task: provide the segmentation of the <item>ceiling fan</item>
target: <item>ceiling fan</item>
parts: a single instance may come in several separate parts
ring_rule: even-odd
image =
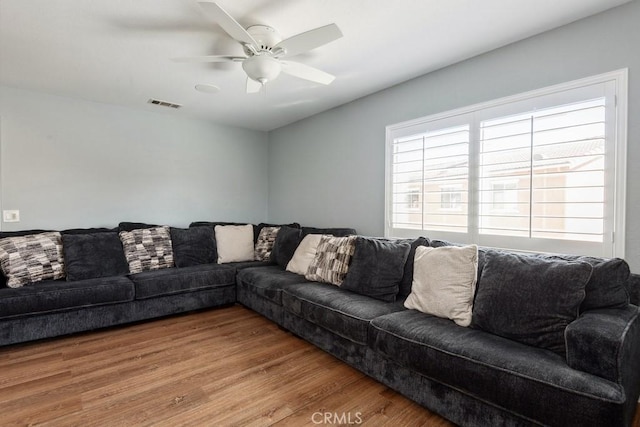
[[[331,24],[304,32],[283,40],[279,33],[274,28],[263,25],[254,25],[245,29],[240,24],[215,2],[207,1],[200,1],[199,3],[206,15],[215,21],[234,39],[241,44],[246,56],[217,55],[205,56],[174,58],[174,61],[187,62],[241,62],[244,70],[247,75],[246,93],[256,93],[267,83],[277,78],[281,72],[303,79],[326,85],[330,84],[335,78],[335,76],[310,66],[298,62],[282,60],[311,50],[324,45],[343,36],[336,24]]]

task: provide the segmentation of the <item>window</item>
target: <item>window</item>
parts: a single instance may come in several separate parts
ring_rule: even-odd
[[[490,212],[519,212],[518,207],[518,180],[511,180],[509,181],[492,181],[490,184],[490,188],[488,191],[488,196],[490,196]]]
[[[450,186],[442,186],[440,190],[440,203],[441,209],[446,210],[458,210],[462,207],[461,203],[462,199],[462,185],[452,185]]]
[[[390,237],[407,237],[420,235],[488,246],[524,250],[579,253],[607,257],[624,255],[624,202],[626,143],[626,70],[602,75],[387,127],[387,184],[386,235]]]
[[[412,189],[407,195],[407,207],[412,210],[419,209],[420,209],[421,203],[421,193],[419,189]]]

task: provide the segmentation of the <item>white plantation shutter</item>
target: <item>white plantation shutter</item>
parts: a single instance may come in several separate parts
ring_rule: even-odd
[[[605,144],[605,98],[598,99],[502,118],[481,122],[480,157],[480,216],[479,233],[516,236],[581,240],[602,242],[604,238],[604,199],[605,183],[604,166]]]
[[[469,117],[456,117],[458,118],[434,122],[425,127],[405,130],[404,135],[393,139],[390,149],[390,177],[392,189],[390,213],[395,235],[411,235],[413,230],[427,230],[462,233],[466,233],[468,229],[468,199],[470,124],[468,122]]]
[[[625,124],[626,110],[622,111],[615,101],[626,95],[626,73],[611,73],[590,79],[465,109],[389,127],[387,131],[387,236],[404,237],[422,235],[487,246],[538,251],[579,253],[600,256],[623,256],[624,244],[614,240],[614,231],[621,235],[624,226]]]

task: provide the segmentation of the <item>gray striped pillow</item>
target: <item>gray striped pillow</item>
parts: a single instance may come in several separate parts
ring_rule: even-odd
[[[168,226],[157,227],[142,229],[137,229],[130,231],[121,231],[119,234],[129,268],[131,274],[139,273],[143,271],[157,270],[174,266],[174,262],[170,229]]]
[[[62,240],[60,232],[45,232],[43,233],[0,239],[0,266],[7,279],[7,286],[13,288],[21,287],[26,284],[40,281],[62,279],[65,275]]]
[[[255,247],[254,256],[255,254],[255,260],[262,261],[270,261],[271,255],[276,238],[281,227],[263,227],[260,232]]]
[[[340,286],[345,278],[348,271],[349,264],[354,253],[355,247],[356,236],[340,237],[336,237],[328,235],[323,235],[317,247],[316,254],[305,275],[306,280],[329,283]]]

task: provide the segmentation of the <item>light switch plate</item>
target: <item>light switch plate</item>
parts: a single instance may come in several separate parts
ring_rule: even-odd
[[[20,211],[18,210],[3,210],[3,222],[19,222],[20,220]]]

